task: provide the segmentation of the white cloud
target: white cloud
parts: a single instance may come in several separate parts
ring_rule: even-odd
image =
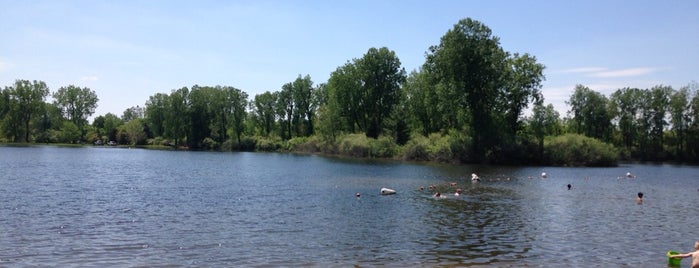
[[[567,69],[560,72],[565,73],[581,74],[587,77],[602,78],[611,78],[628,77],[632,77],[644,75],[652,73],[658,70],[658,68],[643,67],[620,69],[612,69],[601,67],[581,67],[577,68]]]
[[[576,68],[568,69],[561,72],[565,73],[591,73],[602,72],[607,70],[607,68],[599,67],[582,67],[578,68]]]
[[[631,68],[625,69],[594,72],[589,75],[593,77],[606,78],[629,77],[639,76],[651,73],[656,71],[656,68],[650,68],[642,67],[640,68]]]
[[[87,82],[94,81],[98,81],[100,77],[92,75],[94,76],[85,76],[81,77],[80,81],[89,81]]]

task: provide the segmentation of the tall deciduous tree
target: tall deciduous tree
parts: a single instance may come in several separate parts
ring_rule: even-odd
[[[5,117],[5,130],[11,132],[9,133],[15,142],[29,142],[31,133],[30,125],[33,119],[40,114],[43,107],[45,99],[49,93],[49,89],[43,81],[16,80],[13,87],[7,88],[9,97],[9,110]]]
[[[681,88],[677,91],[674,92],[670,98],[670,102],[669,109],[672,128],[675,135],[675,156],[683,160],[687,155],[686,148],[687,138],[692,120],[691,114],[692,108],[690,104],[690,97],[691,92],[689,86]]]
[[[327,85],[328,89],[328,110],[324,112],[324,116],[329,116],[343,121],[346,126],[346,130],[352,133],[356,130],[364,132],[367,137],[376,138],[382,134],[383,129],[387,127],[386,122],[401,99],[401,86],[406,78],[405,71],[400,65],[400,61],[394,52],[385,47],[379,48],[370,48],[362,58],[353,60],[340,67],[332,73]]]
[[[149,128],[155,137],[164,136],[164,122],[166,117],[168,101],[169,95],[162,93],[157,93],[156,95],[150,96],[145,108],[144,115],[147,121]]]
[[[504,87],[503,78],[508,54],[500,47],[499,38],[494,36],[488,27],[477,21],[468,18],[461,20],[441,38],[439,45],[430,47],[425,66],[434,71],[441,81],[447,82],[454,91],[455,96],[468,111],[470,122],[470,134],[473,138],[472,146],[476,158],[482,159],[488,150],[492,149],[498,142],[497,122],[493,107],[496,107],[500,89]]]
[[[260,127],[261,127],[262,135],[266,137],[270,135],[272,132],[276,117],[274,108],[276,104],[276,100],[274,94],[268,91],[265,92],[254,97],[253,104],[253,109],[255,117],[257,120]]]
[[[611,130],[611,114],[608,109],[609,101],[604,95],[594,91],[587,87],[582,85],[576,85],[573,95],[566,102],[571,108],[570,112],[572,116],[573,129],[578,133],[608,142],[610,138]]]
[[[190,126],[188,117],[189,111],[189,97],[190,91],[186,86],[177,90],[173,90],[168,98],[166,115],[163,123],[164,129],[164,133],[166,137],[174,140],[176,146],[179,146],[181,141],[187,138],[187,133]]]
[[[643,113],[645,117],[644,121],[647,127],[645,132],[648,142],[646,147],[647,157],[653,160],[662,160],[663,156],[664,135],[664,131],[668,123],[666,119],[667,115],[668,107],[670,103],[670,97],[673,90],[671,87],[658,85],[651,88],[647,93],[647,102]]]
[[[313,83],[309,75],[302,77],[299,75],[297,79],[292,84],[292,97],[294,104],[294,113],[293,117],[294,127],[297,136],[310,136],[313,132],[313,114],[315,111],[313,100]]]
[[[117,136],[119,127],[124,124],[123,120],[115,114],[111,113],[107,113],[106,115],[96,117],[93,122],[93,126],[97,131],[100,135],[104,136],[105,142],[116,141],[118,137]]]
[[[616,120],[621,140],[621,144],[628,150],[632,150],[638,143],[638,136],[640,111],[644,95],[643,91],[637,88],[623,88],[613,92],[610,98],[612,117]]]
[[[87,118],[92,115],[97,107],[98,98],[96,92],[86,87],[79,87],[72,85],[60,88],[53,95],[55,105],[60,108],[64,116],[76,126],[80,132],[80,139],[84,139],[85,127],[88,123]]]
[[[560,115],[554,108],[551,104],[545,106],[539,103],[535,104],[532,110],[533,113],[530,122],[530,126],[538,142],[538,153],[539,159],[542,159],[544,148],[544,140],[545,136],[550,135],[555,135],[558,127]]]
[[[368,122],[367,128],[365,132],[367,137],[376,138],[381,134],[385,126],[384,122],[389,117],[400,100],[401,96],[400,89],[406,78],[406,72],[401,66],[400,61],[394,52],[385,47],[379,49],[370,48],[364,56],[356,62],[359,72],[362,88],[362,94],[366,97],[363,101],[365,108],[364,112]]]
[[[247,113],[246,108],[248,105],[248,94],[239,89],[230,87],[226,87],[224,90],[225,95],[226,103],[229,107],[230,115],[231,118],[230,123],[230,127],[237,141],[240,146],[245,127],[245,122],[247,118]]]
[[[527,108],[530,102],[539,103],[543,100],[540,90],[542,82],[544,78],[543,74],[544,66],[536,61],[535,57],[528,54],[520,55],[516,52],[512,57],[508,58],[508,61],[505,84],[505,90],[502,102],[505,113],[505,122],[509,129],[509,136],[514,137],[519,129],[521,117],[523,110]]]
[[[137,105],[138,106],[133,106],[126,109],[124,111],[121,118],[124,122],[128,122],[135,119],[143,119],[145,115],[145,110],[144,108]]]
[[[324,115],[328,122],[341,122],[341,129],[353,133],[358,129],[363,130],[366,125],[364,115],[362,111],[364,107],[361,91],[362,84],[359,78],[359,72],[355,63],[348,62],[341,66],[331,73],[327,86],[328,88],[328,96],[327,111]]]

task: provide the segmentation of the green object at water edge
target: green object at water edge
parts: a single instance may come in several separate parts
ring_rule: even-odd
[[[666,255],[667,255],[668,259],[668,266],[677,267],[679,267],[681,264],[681,258],[670,258],[671,255],[675,255],[680,253],[679,252],[673,251],[668,251]]]

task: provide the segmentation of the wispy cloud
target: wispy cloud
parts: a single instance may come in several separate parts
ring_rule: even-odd
[[[85,76],[81,77],[81,79],[79,80],[84,81],[90,82],[93,81],[98,81],[100,77],[92,75],[94,76]]]
[[[604,78],[634,77],[644,75],[655,72],[658,68],[643,67],[620,69],[612,69],[601,67],[582,67],[578,68],[575,68],[564,70],[563,73],[569,73],[582,74],[587,77]]]
[[[632,77],[639,76],[651,73],[657,70],[656,68],[631,68],[627,69],[613,70],[606,71],[602,71],[589,74],[594,77],[606,78],[627,77]]]
[[[607,71],[608,70],[607,68],[599,67],[582,67],[578,68],[575,68],[569,69],[562,71],[565,73],[591,73]]]

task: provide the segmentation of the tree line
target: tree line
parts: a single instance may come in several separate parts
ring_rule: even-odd
[[[350,60],[333,70],[327,82],[315,84],[309,75],[301,76],[281,86],[280,90],[261,93],[250,98],[243,90],[228,86],[191,86],[151,95],[144,105],[127,108],[120,117],[111,113],[97,116],[90,125],[87,119],[94,114],[98,99],[94,91],[72,85],[60,88],[52,94],[53,102],[45,102],[50,92],[45,82],[20,80],[0,91],[0,139],[5,142],[114,143],[118,144],[164,146],[202,150],[248,150],[271,151],[285,150],[367,157],[387,157],[430,161],[523,164],[588,165],[614,165],[618,159],[699,162],[699,88],[695,82],[678,90],[662,85],[648,89],[622,88],[607,96],[578,84],[566,104],[571,108],[564,118],[550,104],[546,105],[540,90],[545,66],[532,55],[506,52],[490,29],[478,21],[467,18],[459,21],[441,37],[438,44],[429,47],[422,67],[407,74],[394,51],[387,48],[370,48],[361,57]]]

